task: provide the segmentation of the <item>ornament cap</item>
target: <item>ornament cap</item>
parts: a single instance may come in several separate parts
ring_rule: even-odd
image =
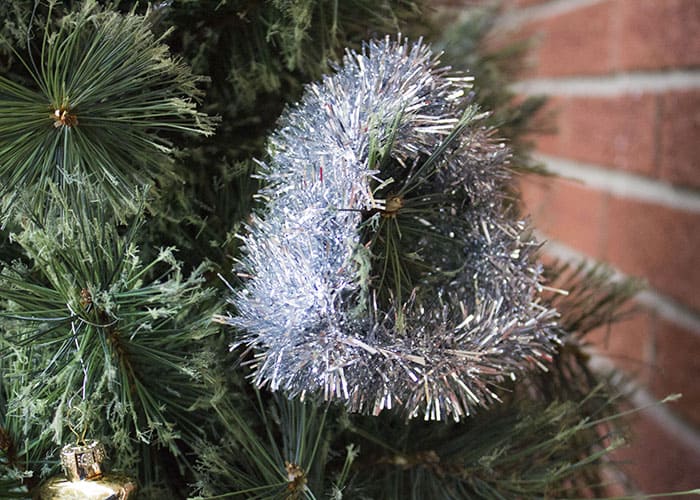
[[[68,444],[64,446],[61,452],[61,462],[66,476],[69,481],[91,480],[100,479],[103,475],[102,464],[106,455],[104,445],[96,440],[89,443]]]

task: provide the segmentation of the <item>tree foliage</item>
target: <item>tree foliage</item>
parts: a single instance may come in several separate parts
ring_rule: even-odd
[[[3,154],[0,175],[6,199],[6,209],[24,205],[31,209],[44,206],[52,182],[62,187],[85,179],[100,187],[99,197],[117,213],[127,208],[133,209],[137,189],[168,173],[167,158],[173,145],[163,133],[173,131],[212,135],[211,119],[196,109],[196,101],[202,92],[197,86],[202,77],[195,77],[181,61],[170,56],[168,48],[152,34],[148,17],[103,10],[90,0],[61,18],[57,29],[47,23],[40,40],[40,47],[24,57],[17,56],[33,83],[28,86],[0,76],[0,104],[4,111],[0,117],[0,150]]]

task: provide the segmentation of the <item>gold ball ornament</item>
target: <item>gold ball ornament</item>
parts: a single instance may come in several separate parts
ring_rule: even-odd
[[[106,457],[104,446],[96,440],[89,443],[65,445],[61,452],[61,462],[66,476],[57,476],[49,479],[41,485],[39,493],[39,500],[125,500],[133,498],[133,493],[136,489],[136,482],[127,475],[119,473],[104,473],[103,462]]]

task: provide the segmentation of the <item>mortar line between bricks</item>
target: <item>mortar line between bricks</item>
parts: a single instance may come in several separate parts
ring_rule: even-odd
[[[653,289],[649,288],[638,293],[634,298],[643,306],[654,311],[665,319],[683,327],[695,335],[700,336],[700,314],[693,311],[683,305]],[[571,262],[585,262],[589,267],[593,267],[597,262],[595,259],[572,248],[560,242],[547,239],[546,235],[536,230],[535,234],[540,241],[546,241],[544,251],[553,256]],[[616,281],[622,281],[631,278],[609,264],[605,263],[613,274],[612,279]]]
[[[659,400],[649,393],[647,389],[636,381],[626,378],[614,384],[627,393],[631,393],[630,399],[634,406],[642,411],[660,426],[679,440],[700,454],[700,431],[677,416],[664,404],[659,403]],[[589,366],[593,371],[602,375],[610,375],[619,371],[613,361],[596,351],[592,351]]]
[[[671,208],[678,209],[693,213],[700,213],[700,191],[674,186],[661,181],[598,165],[584,163],[562,158],[536,153],[535,158],[545,164],[547,170],[563,178],[580,182],[585,185],[620,197],[645,201]]]
[[[525,80],[515,83],[510,87],[516,92],[525,94],[534,95],[583,96],[587,97],[606,96],[616,96],[630,94],[637,95],[644,92],[657,93],[672,90],[683,90],[700,88],[700,70],[673,70],[670,71],[621,73],[601,76],[584,76],[553,78],[540,78]]]
[[[498,17],[497,21],[496,28],[511,29],[521,24],[528,22],[544,19],[580,9],[609,0],[553,0],[544,4],[521,8],[517,10],[507,11]]]

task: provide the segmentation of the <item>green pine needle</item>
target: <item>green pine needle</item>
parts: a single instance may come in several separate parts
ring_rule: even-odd
[[[184,132],[207,135],[213,134],[212,120],[195,108],[201,93],[197,86],[203,79],[193,75],[183,63],[170,55],[167,47],[152,34],[147,17],[101,10],[94,1],[85,1],[80,10],[63,16],[59,31],[53,32],[47,23],[37,65],[33,55],[22,61],[35,85],[31,89],[0,75],[0,180],[4,194],[22,192],[22,199],[32,207],[43,207],[51,182],[63,187],[81,178],[87,178],[101,186],[101,197],[118,212],[126,208],[135,209],[135,189],[150,183],[168,172],[168,156],[172,149],[167,134]]]
[[[15,435],[34,437],[39,460],[55,446],[70,440],[71,414],[77,407],[83,417],[72,427],[85,430],[90,437],[100,438],[116,451],[117,464],[133,468],[139,440],[169,448],[175,457],[181,456],[179,439],[202,434],[191,408],[205,403],[211,395],[194,352],[207,353],[203,341],[218,331],[211,322],[212,290],[203,286],[205,267],[198,268],[188,277],[184,277],[172,249],[164,248],[152,262],[143,262],[133,239],[141,226],[138,221],[127,228],[120,226],[87,194],[69,201],[55,193],[56,199],[62,201],[46,225],[27,222],[24,231],[14,237],[32,260],[32,268],[15,263],[0,272],[3,328],[0,338],[0,364],[8,391],[6,417]]]
[[[199,486],[202,496],[196,498],[209,500],[228,498],[282,499],[289,500],[323,498],[320,494],[326,485],[325,466],[329,458],[329,426],[326,419],[329,409],[314,403],[305,403],[275,395],[269,398],[255,390],[251,397],[257,401],[257,408],[249,414],[252,408],[243,401],[234,406],[229,399],[214,405],[221,422],[226,429],[225,438],[215,445],[206,445],[200,456],[199,474],[201,479]],[[335,484],[335,488],[341,488],[350,472],[346,469]],[[352,461],[351,457],[345,461],[348,468]]]
[[[546,276],[554,289],[566,290],[566,295],[556,293],[551,296],[552,305],[557,308],[562,317],[561,325],[563,329],[579,337],[596,328],[613,323],[629,315],[632,309],[629,305],[630,299],[642,289],[642,283],[635,279],[621,279],[615,278],[613,271],[603,264],[592,264],[586,261],[571,263],[556,260],[545,269]]]
[[[438,273],[430,260],[431,254],[452,253],[457,256],[460,252],[459,241],[449,236],[450,231],[444,228],[444,220],[449,219],[452,224],[450,229],[456,232],[465,230],[465,224],[460,218],[447,216],[454,204],[460,202],[455,194],[426,192],[426,181],[438,173],[446,155],[455,146],[464,130],[485,117],[476,106],[468,106],[454,127],[437,148],[410,169],[391,158],[402,115],[398,113],[384,142],[371,137],[368,155],[370,165],[374,165],[383,172],[388,172],[382,182],[373,188],[372,194],[382,208],[367,213],[361,227],[363,245],[356,258],[361,259],[361,252],[367,252],[372,266],[369,275],[365,266],[360,266],[360,272],[368,275],[360,280],[364,293],[374,290],[383,306],[392,305],[396,308],[397,328],[402,330],[403,316],[402,307],[412,293],[420,293],[422,284],[431,296],[433,292],[427,284],[431,275],[448,273],[455,270],[445,269]],[[435,248],[433,252],[417,253],[415,249],[421,247],[416,243],[425,238],[425,234],[430,234],[430,239],[440,242],[442,248]]]

